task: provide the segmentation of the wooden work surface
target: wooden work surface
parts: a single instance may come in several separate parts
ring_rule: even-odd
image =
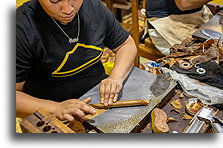
[[[184,133],[185,130],[189,124],[189,121],[190,123],[191,119],[183,119],[183,117],[186,112],[185,107],[185,103],[188,98],[189,97],[184,96],[183,98],[180,98],[178,94],[176,92],[175,95],[167,102],[166,103],[161,109],[167,114],[168,118],[171,117],[172,117],[178,121],[176,122],[169,122],[168,124],[170,131],[169,129],[169,133],[173,133],[173,131],[175,131],[179,133]],[[171,104],[172,101],[178,99],[179,99],[182,105],[182,109],[180,109],[180,113],[177,112],[173,110],[174,108]],[[153,133],[151,124],[151,120],[141,131],[143,133]],[[220,110],[219,108],[219,111],[216,116],[217,116],[221,119],[223,119],[223,111],[222,109]],[[206,132],[212,133],[212,129],[210,129]],[[216,108],[213,109],[217,110]]]
[[[218,32],[223,33],[223,24],[221,24],[219,20],[220,20],[221,17],[223,17],[223,12],[222,10],[220,11],[214,16],[205,24],[196,32],[192,35],[192,37],[200,40],[203,41],[207,40],[210,37],[208,37],[203,34],[202,34],[200,30],[204,29],[208,29]]]

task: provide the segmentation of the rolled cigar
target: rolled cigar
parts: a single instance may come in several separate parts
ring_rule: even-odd
[[[89,104],[93,107],[99,109],[104,109],[118,107],[133,106],[138,106],[143,105],[145,106],[149,104],[150,100],[151,99],[146,99],[148,100],[129,100],[121,101],[117,101],[111,105],[105,106],[102,104],[97,103],[99,104]]]

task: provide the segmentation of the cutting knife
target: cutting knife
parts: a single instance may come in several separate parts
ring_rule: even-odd
[[[223,41],[222,37],[223,39],[223,33],[218,32],[208,29],[201,29],[200,32],[206,36],[213,39],[217,39],[221,38],[221,41]]]

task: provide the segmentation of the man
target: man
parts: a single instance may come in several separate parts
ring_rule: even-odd
[[[118,94],[122,88],[123,82],[126,78],[131,70],[137,50],[134,42],[131,36],[123,29],[110,11],[98,0],[31,0],[17,9],[16,36],[17,41],[16,58],[16,110],[17,116],[23,118],[43,107],[61,120],[74,120],[74,116],[78,116],[84,119],[86,114],[95,114],[95,110],[86,104],[91,101],[90,97],[84,100],[76,100],[81,96],[100,82],[100,102],[107,106],[110,105],[118,99]],[[116,53],[116,58],[114,67],[108,78],[105,74],[104,69],[100,60],[104,45],[111,49]]]
[[[209,20],[211,14],[205,4],[212,0],[146,0],[146,15],[148,19],[149,23],[148,28],[148,32],[152,41],[160,52],[165,55],[170,54],[169,48],[175,44],[180,44],[186,37],[191,37],[193,33]]]

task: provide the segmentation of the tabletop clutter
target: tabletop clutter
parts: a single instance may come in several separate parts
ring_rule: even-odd
[[[155,61],[148,61],[143,64],[144,69],[154,74],[170,73],[171,78],[177,81],[183,93],[178,94],[180,99],[186,96],[188,98],[182,105],[179,100],[179,99],[172,101],[171,104],[175,111],[179,112],[183,104],[185,107],[186,116],[181,117],[190,121],[187,126],[182,133],[202,133],[207,132],[222,133],[223,129],[223,116],[221,112],[223,108],[223,51],[221,38],[219,39],[209,39],[203,42],[193,38],[187,38],[180,44],[176,44],[170,48],[170,55],[166,56]],[[165,112],[160,109],[154,109],[151,114],[152,120],[152,128],[153,132],[169,132],[169,128],[167,123],[170,122]],[[172,116],[171,119],[173,122],[177,122]],[[212,130],[207,130],[210,126]],[[171,131],[174,132],[178,131]]]
[[[63,122],[51,116],[46,111],[41,110],[24,119],[21,123],[23,132],[56,133],[96,133],[100,132],[109,133],[119,133],[123,132],[127,133],[131,132],[154,133],[222,133],[223,131],[223,50],[221,40],[212,39],[202,42],[192,38],[187,38],[180,44],[175,45],[170,48],[171,54],[155,61],[147,61],[143,63],[143,70],[134,68],[123,88],[123,93],[120,100],[111,107],[105,107],[97,102],[98,95],[98,88],[96,87],[86,94],[91,96],[93,99],[91,106],[95,107],[98,111],[97,115],[90,117],[85,121],[77,119],[73,123]],[[169,80],[176,82],[167,92],[163,97],[159,91],[166,89],[164,87]],[[154,95],[148,94],[142,98],[130,97],[136,95],[141,94],[149,87]],[[143,84],[145,79],[154,79],[152,84],[145,85],[145,88],[136,88]],[[174,95],[170,96],[166,95],[174,90]],[[164,79],[163,75],[169,74],[168,78]],[[159,85],[153,85],[159,80],[164,82],[159,82]],[[138,81],[138,86],[134,83]],[[158,100],[153,98],[161,98]],[[171,85],[168,84],[167,88]],[[136,80],[140,78],[142,80]]]

